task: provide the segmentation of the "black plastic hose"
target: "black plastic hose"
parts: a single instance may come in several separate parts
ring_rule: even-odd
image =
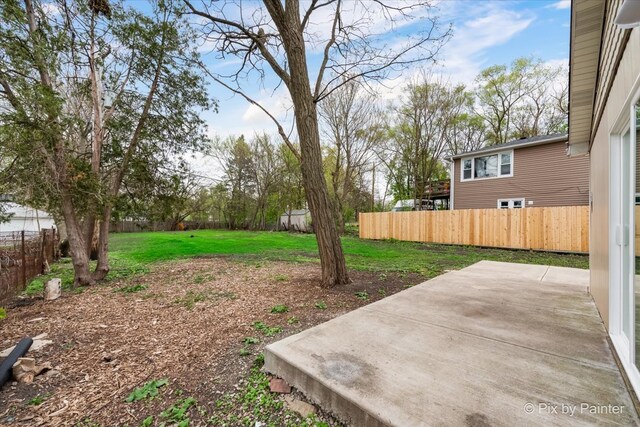
[[[0,366],[0,388],[8,381],[12,378],[12,369],[13,365],[17,362],[18,358],[24,356],[34,341],[29,337],[25,337],[17,344],[13,350],[4,360]]]

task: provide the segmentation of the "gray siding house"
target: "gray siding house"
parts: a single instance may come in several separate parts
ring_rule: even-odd
[[[451,157],[451,209],[511,208],[565,206],[589,205],[589,157],[568,158],[566,150],[567,135],[557,134],[516,140],[457,155]]]

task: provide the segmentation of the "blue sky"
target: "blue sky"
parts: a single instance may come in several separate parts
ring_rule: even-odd
[[[383,100],[392,101],[397,95],[399,89],[423,69],[431,67],[431,71],[452,82],[473,85],[473,80],[480,70],[493,64],[507,64],[521,56],[532,56],[553,64],[568,64],[570,25],[570,0],[535,0],[529,1],[507,0],[442,0],[434,2],[442,25],[453,24],[453,36],[440,52],[435,65],[431,66],[420,65],[395,76],[381,85],[373,86]],[[276,129],[271,120],[256,107],[217,84],[211,83],[210,92],[220,103],[218,113],[206,112],[204,116],[208,123],[210,135],[222,137],[244,134],[247,138],[262,132],[276,135]],[[272,74],[268,74],[264,80],[248,79],[242,82],[242,88],[247,94],[261,103],[288,128],[292,126],[289,98],[284,87],[278,87],[278,79]],[[201,174],[214,177],[218,176],[214,160],[205,158],[194,159],[194,166]],[[236,64],[233,60],[221,61],[203,50],[207,63],[218,72],[232,71]],[[389,41],[411,36],[411,32],[418,28],[420,24],[413,24],[385,34]],[[321,59],[321,52],[309,54],[309,69],[317,67]],[[319,16],[318,32],[326,31],[326,24]],[[245,5],[257,7],[257,3],[245,1]]]
[[[506,64],[521,56],[533,56],[552,63],[568,63],[569,45],[570,1],[546,0],[521,1],[499,0],[442,0],[437,5],[441,23],[445,24],[449,22],[453,23],[453,36],[440,52],[433,71],[451,81],[472,84],[475,76],[481,69],[494,64]],[[206,114],[211,134],[223,136],[244,134],[249,137],[255,132],[275,133],[275,128],[267,116],[238,96],[233,96],[224,88],[212,83],[210,93],[220,101],[220,112]],[[290,113],[287,113],[288,99],[284,88],[274,89],[277,85],[277,78],[269,74],[263,82],[247,80],[241,85],[247,94],[263,103],[267,109],[285,122],[289,122]],[[387,89],[380,87],[380,95],[384,98],[392,97],[403,84],[425,66],[420,66],[396,76],[394,80],[386,82]],[[233,64],[228,65],[209,56],[206,62],[218,70],[233,70]],[[310,54],[309,62],[310,68],[317,67],[321,54]],[[395,36],[410,33],[415,26],[410,26],[395,32]]]

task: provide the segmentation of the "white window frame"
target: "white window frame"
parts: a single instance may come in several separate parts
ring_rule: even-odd
[[[609,325],[608,332],[621,364],[636,394],[640,394],[640,368],[635,364],[636,356],[636,318],[635,296],[623,295],[622,281],[626,279],[621,265],[622,257],[628,256],[630,265],[635,265],[635,223],[639,220],[635,215],[635,196],[629,214],[629,226],[627,230],[620,230],[618,217],[622,215],[622,199],[624,195],[617,191],[621,186],[618,162],[623,159],[621,151],[621,141],[628,130],[630,134],[631,149],[635,150],[636,144],[640,143],[636,138],[636,134],[632,125],[636,123],[636,104],[640,102],[640,77],[638,77],[622,107],[616,120],[609,133],[610,166],[609,175],[609,304]],[[623,313],[623,307],[626,303],[631,317],[630,338],[624,334]],[[630,188],[634,189],[635,179],[635,156],[631,156],[630,163]],[[620,241],[628,240],[627,251],[621,249]],[[629,273],[634,277],[626,277],[633,285],[635,278],[635,268]]]
[[[513,177],[514,173],[514,150],[506,150],[506,151],[483,153],[479,153],[473,156],[463,157],[460,160],[460,180],[465,181],[484,180],[493,179]],[[487,177],[475,178],[475,159],[481,157],[486,157],[488,156],[497,156],[498,160],[497,165],[497,169],[498,175],[494,177]],[[503,154],[510,154],[511,162],[510,174],[501,174],[501,160]],[[471,160],[471,178],[464,178],[464,164],[465,160]]]
[[[507,209],[507,208],[505,208],[501,207],[501,203],[504,202],[508,202],[508,210],[509,209],[514,209],[514,202],[519,201],[521,202],[521,208],[525,208],[526,206],[525,202],[525,198],[510,198],[508,199],[498,199],[497,202],[497,208],[500,209]]]

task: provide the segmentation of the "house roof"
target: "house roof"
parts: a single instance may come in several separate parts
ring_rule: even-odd
[[[567,141],[567,134],[552,134],[548,135],[542,135],[533,137],[514,140],[501,144],[487,146],[480,149],[451,156],[450,159],[455,159],[468,156],[472,154],[483,153],[491,153],[501,151],[508,148],[522,148],[526,147],[546,144],[550,143]]]

